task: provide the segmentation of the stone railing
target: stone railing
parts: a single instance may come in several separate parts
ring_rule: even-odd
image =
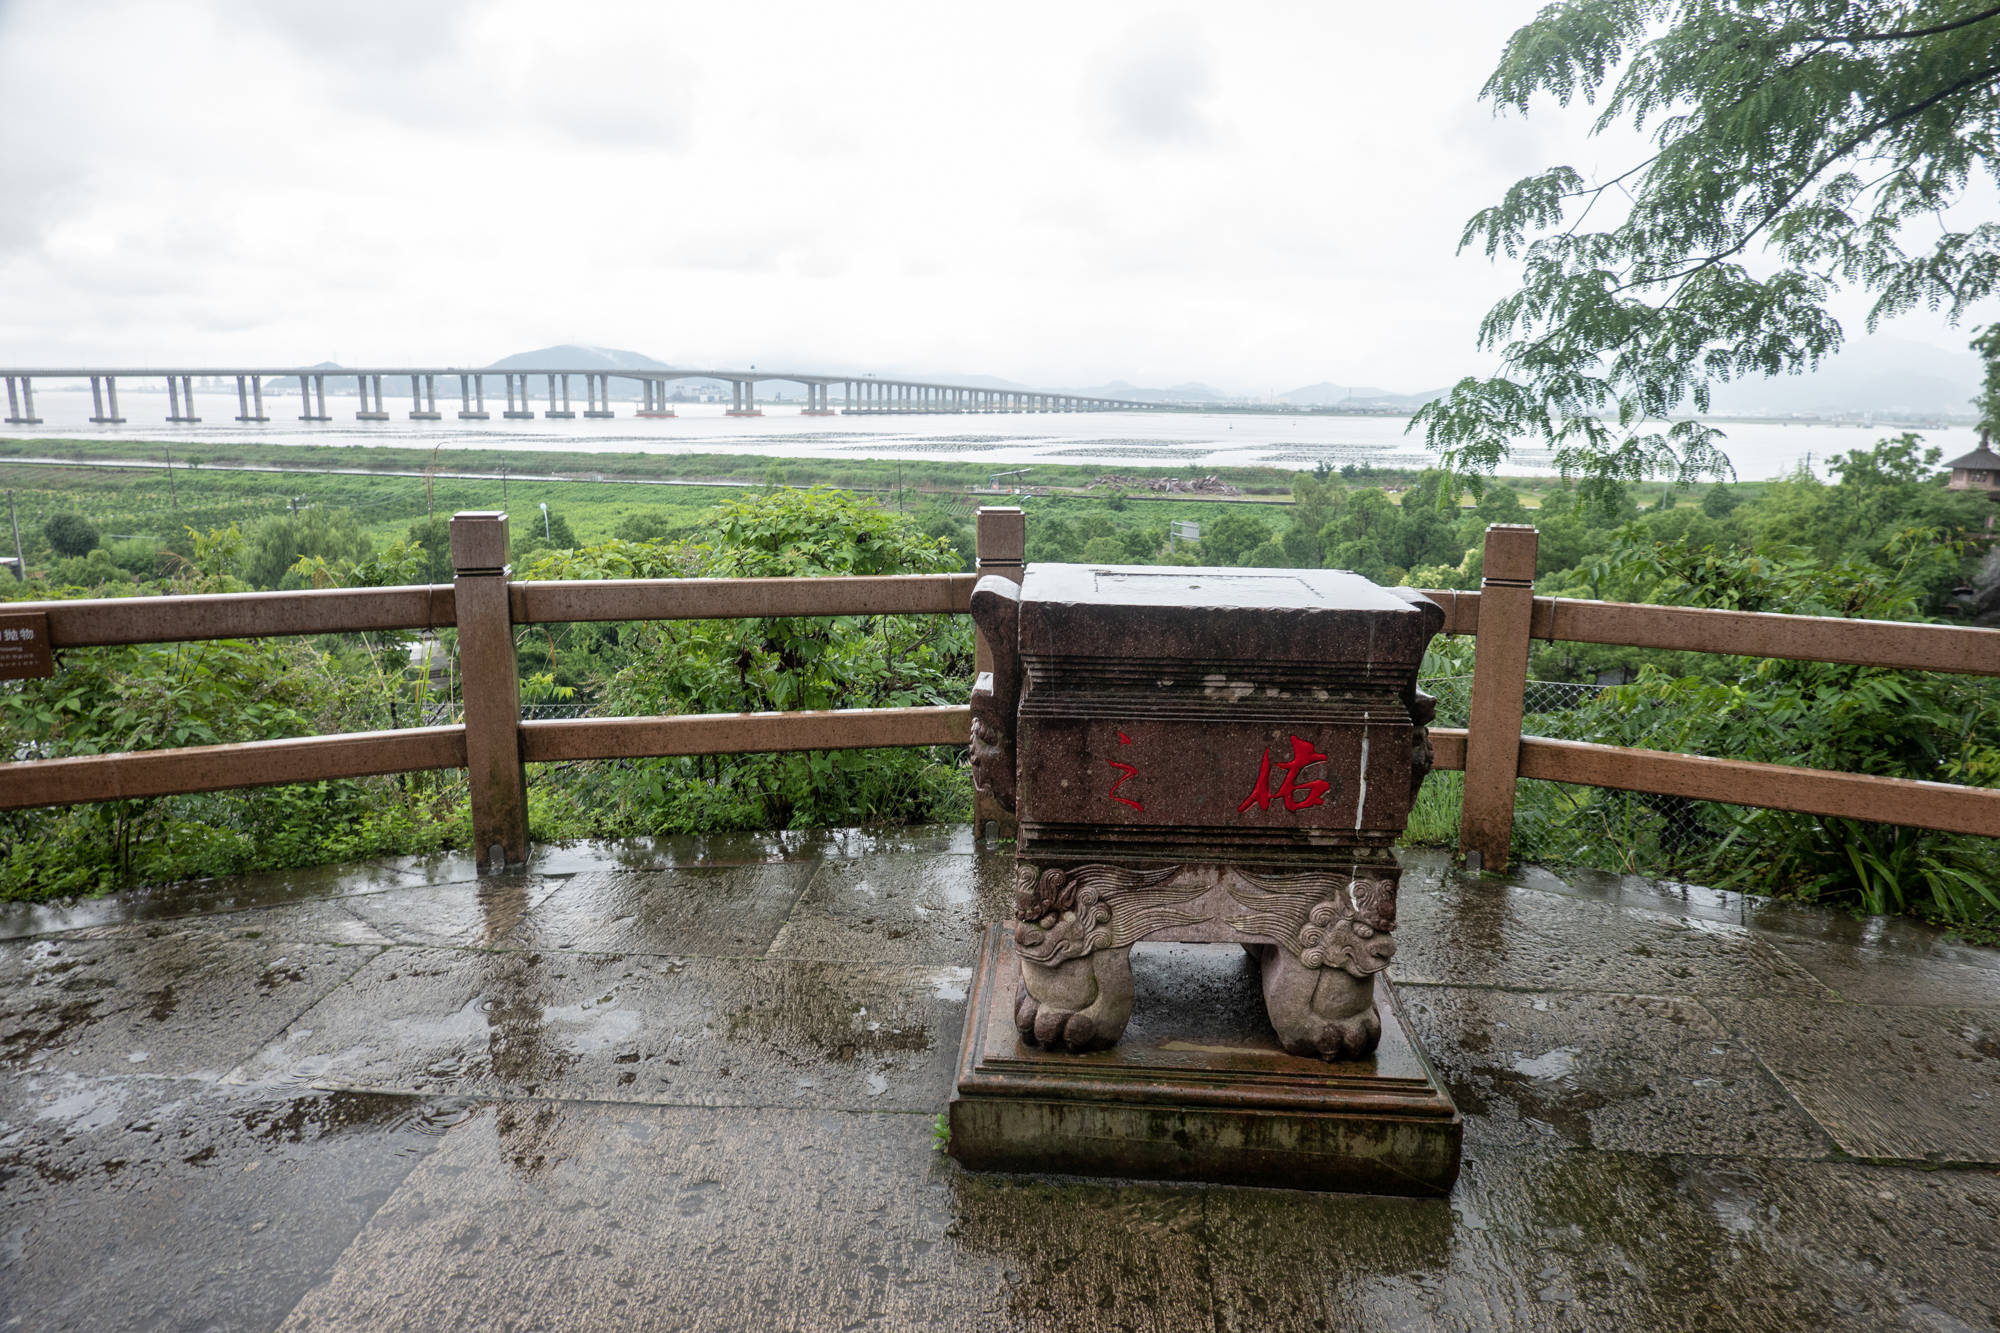
[[[983,573],[1020,578],[1026,531],[1020,509],[988,508],[979,512],[978,569],[964,574],[832,578],[522,582],[509,578],[505,514],[463,513],[452,520],[453,584],[414,587],[13,603],[0,611],[45,617],[49,645],[57,651],[90,646],[443,628],[458,630],[464,721],[450,725],[0,764],[0,810],[451,768],[468,770],[474,844],[482,866],[526,859],[525,763],[587,759],[965,744],[971,717],[965,706],[682,716],[521,720],[513,629],[527,624],[791,616],[968,613],[973,586]],[[2000,790],[1715,758],[1522,735],[1523,700],[1530,643],[1539,639],[2000,676],[2000,630],[1558,599],[1533,595],[1536,531],[1526,526],[1496,526],[1487,532],[1482,589],[1428,594],[1446,611],[1444,633],[1477,636],[1468,727],[1431,730],[1437,768],[1466,773],[1460,844],[1468,859],[1496,871],[1508,862],[1517,778],[1539,779],[2000,837]],[[1000,813],[983,807],[976,814],[982,828]]]

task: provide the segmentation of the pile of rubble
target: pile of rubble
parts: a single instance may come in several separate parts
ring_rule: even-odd
[[[1174,477],[1151,479],[1132,478],[1113,473],[1101,475],[1088,485],[1090,489],[1102,487],[1129,490],[1142,490],[1163,493],[1195,493],[1225,496],[1242,495],[1241,489],[1221,481],[1214,475],[1189,479]]]

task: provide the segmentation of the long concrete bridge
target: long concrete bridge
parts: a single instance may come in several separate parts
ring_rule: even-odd
[[[638,418],[673,418],[667,387],[672,381],[696,379],[728,382],[733,390],[728,416],[758,416],[757,385],[773,381],[801,384],[807,392],[804,415],[1172,410],[1168,404],[917,380],[728,369],[605,370],[433,367],[270,367],[224,366],[106,368],[62,367],[0,368],[6,387],[8,425],[41,425],[33,399],[37,380],[89,380],[93,403],[93,424],[123,424],[118,394],[119,381],[166,382],[169,423],[199,423],[195,402],[196,382],[234,379],[238,422],[268,422],[263,396],[267,381],[298,380],[302,422],[330,422],[325,389],[327,379],[356,381],[359,391],[358,421],[387,421],[383,382],[409,380],[412,420],[442,420],[437,403],[437,381],[456,379],[461,401],[457,416],[463,420],[489,420],[485,383],[496,376],[505,382],[504,419],[536,418],[533,380],[545,381],[543,418],[612,418],[610,381],[635,380],[640,388]],[[583,412],[575,411],[570,389],[577,378],[583,380]]]

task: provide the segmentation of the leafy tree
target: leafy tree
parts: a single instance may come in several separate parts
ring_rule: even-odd
[[[1480,328],[1481,346],[1502,351],[1500,374],[1464,380],[1413,418],[1455,474],[1489,473],[1522,437],[1551,448],[1561,469],[1589,489],[1660,474],[1682,483],[1731,473],[1717,429],[1695,419],[1662,424],[1684,402],[1706,411],[1712,382],[1808,369],[1839,347],[1844,331],[1825,306],[1836,286],[1851,284],[1875,295],[1867,325],[1924,305],[1957,319],[2000,284],[2000,223],[1953,226],[1946,212],[1976,173],[1992,174],[2000,130],[2000,7],[1971,0],[1557,0],[1512,36],[1482,96],[1524,114],[1537,93],[1603,105],[1592,133],[1626,122],[1651,133],[1655,152],[1621,174],[1593,179],[1566,165],[1525,178],[1467,224],[1460,243],[1524,262],[1522,287],[1491,309]],[[1902,222],[1924,218],[1923,240],[1906,250]]]
[[[1203,525],[1200,543],[1202,557],[1207,564],[1229,566],[1244,563],[1250,552],[1271,537],[1271,529],[1245,505],[1230,505],[1214,518]]]
[[[43,536],[57,556],[84,557],[100,545],[100,532],[87,520],[76,513],[59,513],[48,519],[43,525]]]
[[[1711,487],[1703,494],[1700,507],[1703,513],[1710,517],[1719,519],[1727,517],[1734,512],[1741,502],[1741,497],[1733,486],[1719,484]]]
[[[2000,434],[2000,323],[1994,323],[1979,331],[1969,345],[1983,358],[1984,368],[1981,388],[1973,401],[1979,416],[1977,426],[1983,444]]]
[[[246,535],[243,576],[254,588],[275,589],[286,583],[291,568],[302,560],[356,563],[368,559],[372,545],[349,511],[311,506],[292,513],[272,516],[256,524]]]

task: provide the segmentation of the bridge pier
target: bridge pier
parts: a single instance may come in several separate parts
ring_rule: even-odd
[[[170,404],[170,411],[166,421],[179,424],[199,424],[200,418],[194,414],[192,376],[167,376]]]
[[[239,400],[239,413],[235,419],[241,423],[259,423],[268,421],[263,408],[261,393],[261,378],[255,375],[239,374],[235,377]],[[251,395],[254,388],[254,412]],[[93,379],[93,392],[96,387]]]
[[[641,381],[642,389],[642,407],[636,415],[643,418],[673,418],[677,413],[668,404],[665,381],[646,379]]]
[[[410,376],[412,407],[408,417],[412,420],[441,420],[441,415],[436,407],[434,374],[420,376],[413,374]]]
[[[325,403],[324,375],[299,375],[301,399],[301,413],[299,420],[306,422],[330,422]],[[315,388],[317,392],[317,409],[314,404]]]
[[[803,414],[809,416],[832,416],[837,414],[831,405],[831,385],[826,383],[812,384],[807,384],[808,404]]]
[[[356,420],[387,421],[391,418],[382,405],[382,375],[356,375],[360,399],[360,409],[356,415]],[[370,406],[371,380],[374,406]]]
[[[548,374],[547,379],[549,408],[542,415],[549,419],[574,419],[575,413],[571,408],[569,388],[569,375]],[[560,408],[555,407],[558,400],[558,379],[560,379]]]
[[[486,420],[490,418],[483,401],[483,375],[471,375],[461,374],[459,378],[461,390],[461,408],[457,416],[462,420]]]
[[[93,424],[123,424],[125,419],[119,414],[116,391],[116,378],[111,376],[90,376],[94,411],[90,419]],[[108,413],[105,405],[108,397]]]
[[[8,404],[8,415],[5,420],[9,425],[32,425],[41,424],[41,418],[35,417],[30,376],[6,376]]]
[[[503,375],[507,386],[508,406],[502,415],[506,419],[519,419],[532,420],[534,416],[527,387],[528,376],[524,374],[517,376],[511,373]],[[517,377],[519,382],[519,408],[516,407],[516,383]]]
[[[582,415],[586,418],[611,419],[616,415],[610,407],[608,389],[608,375],[596,374],[587,374],[586,379],[586,394],[588,406]]]
[[[734,417],[753,417],[762,415],[755,402],[755,382],[746,380],[732,380],[733,393],[732,404],[726,415]]]

